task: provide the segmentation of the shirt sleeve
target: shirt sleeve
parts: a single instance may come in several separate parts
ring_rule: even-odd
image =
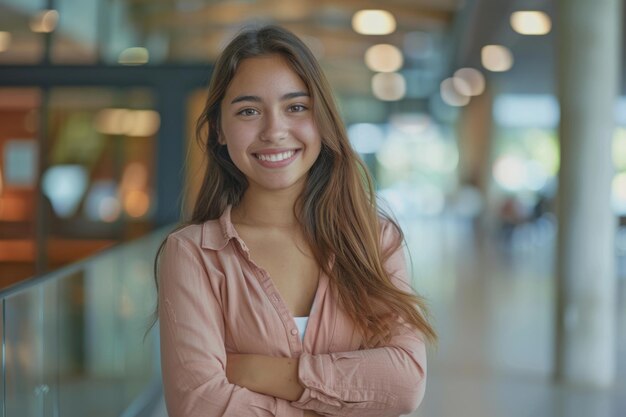
[[[170,236],[166,242],[159,261],[159,310],[162,376],[167,409],[170,417],[239,417],[243,416],[260,417],[303,417],[303,411],[294,407],[287,401],[253,392],[228,382],[225,372],[226,358],[224,339],[224,323],[222,311],[208,278],[211,274],[199,260],[199,255],[193,252],[200,250],[183,240]]]
[[[307,353],[301,355],[299,365],[299,379],[305,390],[299,399],[292,404],[298,408],[309,409],[328,416],[394,417],[414,411],[423,399],[426,381],[426,350],[423,336],[419,331],[404,325],[398,325],[389,343],[383,347],[347,352],[311,355]],[[402,290],[411,292],[403,249],[401,246],[390,255],[385,264],[395,283]],[[385,223],[382,232],[383,247],[391,243],[397,234],[390,223]]]

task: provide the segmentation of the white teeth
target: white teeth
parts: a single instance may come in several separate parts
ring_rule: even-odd
[[[276,154],[271,154],[267,155],[259,154],[256,155],[258,159],[264,161],[277,162],[282,161],[291,157],[296,153],[293,149],[292,151],[288,151]]]

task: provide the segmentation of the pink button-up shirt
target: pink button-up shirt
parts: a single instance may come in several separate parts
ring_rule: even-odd
[[[321,275],[304,338],[300,339],[296,324],[267,272],[254,263],[245,244],[238,235],[230,219],[230,209],[226,209],[220,219],[186,227],[169,235],[159,262],[159,313],[162,369],[165,399],[170,417],[265,416],[302,417],[304,408],[329,416],[390,417],[410,412],[418,406],[424,394],[426,375],[425,345],[421,333],[399,324],[388,346],[363,350],[362,341],[353,322],[342,309],[326,275]],[[225,373],[226,353],[250,353],[274,356],[299,358],[299,380],[305,389],[300,399],[292,402],[253,392],[228,382]],[[400,247],[387,260],[385,265],[399,288],[410,292],[404,255]],[[382,222],[382,249],[390,247],[395,232],[389,223]]]

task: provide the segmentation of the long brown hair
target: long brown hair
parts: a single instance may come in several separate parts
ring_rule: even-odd
[[[247,180],[230,159],[226,147],[219,143],[220,119],[220,105],[240,63],[247,58],[280,54],[305,83],[312,98],[314,119],[322,140],[320,155],[309,172],[304,190],[297,201],[294,210],[317,262],[330,279],[343,308],[354,321],[364,337],[367,346],[375,346],[388,340],[398,319],[418,329],[432,342],[437,338],[427,319],[424,300],[419,296],[399,290],[384,267],[385,259],[403,243],[402,231],[393,220],[378,210],[372,180],[360,159],[350,146],[344,124],[340,117],[329,85],[316,59],[304,43],[291,32],[277,26],[267,26],[243,31],[228,44],[216,62],[210,83],[208,97],[196,128],[197,139],[206,152],[207,167],[189,223],[196,224],[219,218],[228,205],[237,206],[248,186]],[[394,245],[383,253],[380,246],[381,216],[395,228],[397,237]]]

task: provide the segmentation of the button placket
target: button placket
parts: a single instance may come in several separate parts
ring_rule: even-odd
[[[270,301],[274,306],[281,320],[284,327],[290,336],[287,337],[288,344],[292,353],[297,357],[302,353],[302,343],[299,337],[299,332],[297,328],[294,328],[295,322],[286,306],[282,301],[268,273],[263,269],[259,267],[250,260],[252,265],[264,291],[267,295]]]

